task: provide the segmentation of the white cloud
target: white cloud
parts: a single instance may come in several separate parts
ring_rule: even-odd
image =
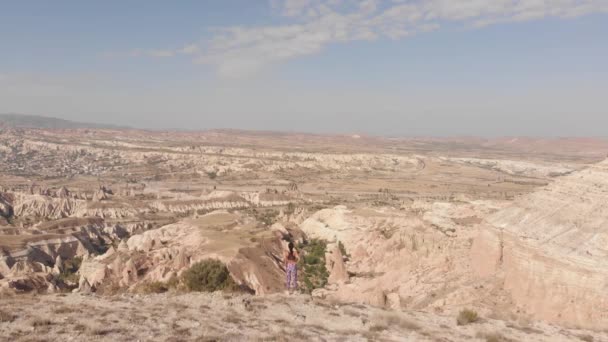
[[[147,53],[147,54],[153,57],[172,57],[176,54],[173,51],[169,50],[152,50],[148,52]]]
[[[180,53],[185,54],[194,54],[199,52],[200,50],[200,49],[197,44],[190,44],[183,47],[183,48],[179,50]]]
[[[443,23],[449,22],[475,28],[498,23],[528,21],[547,17],[570,18],[598,12],[608,12],[608,0],[403,0],[271,0],[271,6],[277,13],[294,21],[291,25],[222,28],[214,31],[214,37],[201,48],[196,43],[177,50],[138,51],[138,55],[165,57],[181,54],[195,55],[195,62],[214,66],[220,75],[232,77],[254,73],[270,64],[317,53],[330,44],[383,38],[398,39],[439,29]]]

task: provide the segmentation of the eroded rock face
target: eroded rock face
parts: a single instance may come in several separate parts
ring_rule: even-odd
[[[343,284],[349,281],[349,277],[344,261],[344,257],[338,245],[334,243],[327,246],[327,252],[325,256],[326,263],[326,267],[329,273],[328,284]]]
[[[224,211],[216,211],[194,219],[185,219],[179,222],[131,236],[126,242],[122,242],[116,250],[112,249],[102,256],[86,260],[81,270],[81,282],[99,288],[112,284],[116,284],[124,288],[135,290],[138,285],[151,282],[166,282],[179,275],[195,263],[207,259],[217,259],[225,263],[236,281],[257,294],[265,294],[281,291],[284,287],[284,274],[281,267],[284,235],[290,232],[284,227],[285,232],[263,228],[260,230],[251,218]]]
[[[401,210],[387,208],[373,209],[354,209],[341,206],[317,212],[301,224],[301,228],[309,237],[329,240],[327,260],[330,273],[330,287],[318,291],[321,296],[344,302],[354,302],[393,308],[431,309],[440,311],[453,310],[463,303],[476,300],[480,294],[472,294],[468,284],[472,276],[468,260],[470,242],[476,231],[473,226],[462,224],[475,215],[494,210],[496,204],[480,202],[464,203],[426,203],[416,202]],[[344,264],[337,242],[343,243],[350,260]]]
[[[5,250],[0,258],[0,286],[6,286],[25,291],[34,290],[56,290],[55,277],[63,271],[63,261],[81,257],[86,260],[89,255],[99,253],[103,247],[129,234],[129,229],[136,229],[136,227],[130,227],[124,228],[116,225],[108,226],[100,219],[67,219],[39,224],[37,229],[56,229],[57,226],[73,224],[71,228],[62,228],[71,231],[65,235],[58,235],[48,234],[39,238],[30,237],[25,239],[23,248],[17,248],[13,250]],[[30,241],[26,239],[34,239]]]
[[[501,279],[504,288],[512,297],[521,310],[539,318],[563,324],[591,327],[608,327],[608,231],[608,162],[602,162],[587,169],[561,178],[554,183],[539,191],[516,200],[513,204],[488,217],[480,233],[476,238],[471,253],[471,262],[479,277]]]

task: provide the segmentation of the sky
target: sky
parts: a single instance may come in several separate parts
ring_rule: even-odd
[[[608,136],[608,0],[229,0],[171,1],[141,0],[67,1],[0,0],[0,113],[19,113],[153,129],[179,129],[200,130],[220,128],[395,136]]]

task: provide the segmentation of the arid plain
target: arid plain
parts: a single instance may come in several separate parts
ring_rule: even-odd
[[[608,178],[608,141],[597,139],[464,138],[444,139],[408,139],[242,131],[160,132],[124,129],[41,129],[0,127],[0,339],[13,341],[146,340],[174,341],[235,340],[530,341],[608,341]],[[193,292],[187,276],[194,265],[216,260],[228,270],[230,285],[220,292]],[[288,241],[295,241],[302,255],[299,294],[285,294],[283,255]]]

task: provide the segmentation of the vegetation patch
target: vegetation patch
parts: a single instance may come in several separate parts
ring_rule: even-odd
[[[284,212],[286,215],[290,215],[294,213],[296,209],[295,203],[289,202]]]
[[[191,291],[206,292],[210,292],[222,290],[236,290],[238,287],[230,275],[228,268],[223,263],[218,260],[208,259],[195,264],[189,269],[182,274],[182,281],[186,288]]]
[[[495,332],[493,333],[485,333],[479,332],[481,333],[477,333],[476,337],[482,339],[483,339],[487,342],[511,342],[512,340],[500,334]]]
[[[583,341],[588,342],[592,342],[594,341],[594,337],[590,335],[586,334],[585,335],[581,335],[577,336]]]
[[[324,287],[327,284],[329,273],[326,268],[325,256],[327,245],[325,241],[317,239],[313,239],[305,243],[299,244],[298,249],[301,256],[298,267],[299,275],[304,286],[300,287],[303,293],[310,293],[315,289]]]
[[[12,314],[0,310],[0,323],[9,323],[13,322],[16,318],[16,316]]]
[[[457,324],[460,325],[466,325],[472,323],[478,322],[480,318],[476,312],[472,310],[469,309],[465,309],[461,311],[457,317]]]
[[[259,210],[255,208],[249,211],[249,213],[253,216],[254,216],[257,221],[262,223],[266,226],[270,226],[276,222],[279,215],[279,211],[271,209],[263,210],[265,209]]]
[[[164,293],[169,291],[169,288],[166,283],[155,281],[156,282],[151,282],[143,284],[141,288],[141,292],[148,294],[153,293]]]
[[[350,254],[348,254],[344,245],[341,241],[338,241],[338,246],[343,257],[350,259]]]
[[[82,257],[74,257],[74,258],[63,261],[63,269],[61,273],[57,276],[58,280],[62,281],[63,283],[70,284],[77,284],[79,280],[78,272],[81,266],[82,262]]]
[[[35,328],[42,327],[47,327],[53,325],[54,323],[50,320],[49,319],[35,318],[30,321],[31,326]]]

